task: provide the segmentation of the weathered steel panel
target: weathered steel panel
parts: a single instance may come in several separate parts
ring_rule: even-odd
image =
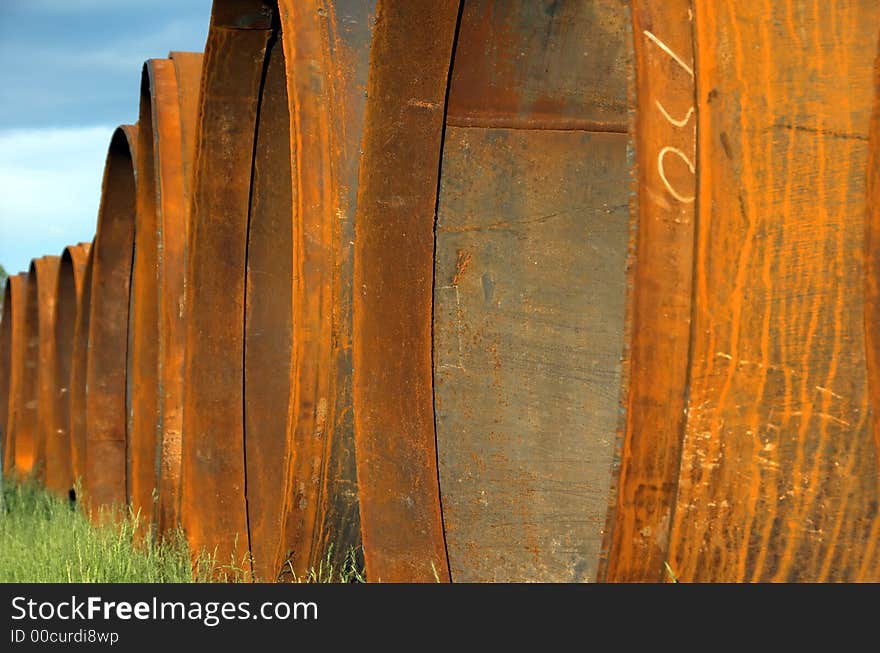
[[[767,0],[718,3],[700,0],[695,5],[699,131],[698,135],[697,246],[688,412],[669,562],[682,581],[852,581],[880,579],[877,453],[871,425],[866,377],[865,302],[866,165],[880,5],[876,0],[777,3]]]
[[[696,111],[691,0],[637,0],[632,3],[633,37],[635,61],[635,133],[637,197],[635,203],[637,241],[631,277],[633,292],[630,327],[629,392],[626,403],[626,427],[618,452],[619,468],[617,493],[612,494],[600,580],[657,582],[665,575],[669,534],[679,471],[687,389],[694,260]]]
[[[611,478],[611,460],[618,423],[629,223],[627,135],[569,131],[447,128],[438,208],[434,306],[434,353],[437,432],[443,513],[453,581],[595,581]]]
[[[621,420],[630,221],[631,157],[627,107],[632,60],[627,3],[505,3],[488,0],[465,1],[452,68],[437,218],[433,333],[436,424],[444,523],[453,581],[596,581],[613,481],[611,466]]]
[[[216,1],[205,51],[195,150],[186,279],[186,325],[181,482],[181,520],[194,553],[204,549],[216,553],[222,565],[229,563],[250,573],[244,459],[244,399],[243,395],[246,249],[255,127],[266,47],[271,34],[272,8],[260,1]]]
[[[459,6],[458,1],[428,2],[387,1],[379,6],[371,54],[357,200],[354,261],[353,334],[353,400],[361,522],[367,577],[373,581],[449,581],[439,495],[434,428],[431,323],[432,318],[434,223],[446,87]]]
[[[464,0],[452,71],[447,123],[461,126],[490,126],[522,128],[577,128],[618,131],[625,130],[629,108],[627,78],[632,64],[631,43],[628,37],[630,17],[625,0],[572,1],[546,0],[532,1],[486,0]]]

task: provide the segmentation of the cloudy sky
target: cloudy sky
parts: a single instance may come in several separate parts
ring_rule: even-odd
[[[60,254],[67,244],[92,240],[95,230],[104,160],[112,131],[117,125],[136,122],[141,66],[147,58],[166,57],[171,50],[203,51],[210,16],[211,0],[0,0],[0,143],[0,262],[10,274],[27,269],[31,259],[45,254]]]

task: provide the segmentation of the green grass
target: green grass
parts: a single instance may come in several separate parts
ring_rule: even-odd
[[[138,516],[119,512],[112,515],[108,512],[102,514],[98,525],[93,524],[78,507],[68,501],[50,494],[32,481],[14,482],[4,478],[2,486],[3,511],[0,515],[0,582],[171,583],[204,582],[212,579],[237,580],[238,571],[218,566],[209,556],[199,556],[192,567],[190,552],[184,539],[180,534],[155,542],[140,535]]]
[[[341,563],[334,564],[332,546],[324,558],[319,563],[317,568],[313,568],[304,576],[298,576],[290,564],[282,572],[279,577],[280,581],[303,583],[365,583],[366,581],[362,558],[357,549],[351,547],[347,552]]]
[[[0,484],[0,582],[150,583],[243,582],[247,580],[246,562],[219,564],[214,556],[203,553],[193,558],[181,531],[158,541],[143,535],[144,529],[138,517],[129,511],[105,511],[93,523],[78,506],[52,494],[30,479],[15,481],[4,478]],[[289,582],[314,583],[350,583],[365,582],[362,558],[357,549],[350,549],[340,563],[335,564],[332,549],[316,568],[299,578],[290,568],[283,571],[278,580]]]

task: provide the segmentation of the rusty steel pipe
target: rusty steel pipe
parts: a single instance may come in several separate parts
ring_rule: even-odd
[[[167,70],[169,61],[149,60],[144,64],[141,75],[136,153],[138,174],[136,182],[136,215],[134,229],[134,251],[131,272],[125,369],[126,389],[126,499],[133,512],[139,515],[145,528],[151,530],[154,518],[158,419],[158,341],[160,337],[158,311],[158,279],[159,231],[157,209],[157,142],[161,136],[155,127],[154,118],[160,107],[153,107],[153,88],[156,83],[156,69]],[[166,136],[177,146],[176,133]]]
[[[284,51],[276,22],[263,62],[255,62],[265,70],[258,104],[248,222],[245,273],[244,357],[243,362],[244,434],[248,533],[254,578],[263,581],[276,581],[286,556],[284,533],[286,508],[297,499],[290,479],[291,457],[289,428],[291,416],[288,407],[292,389],[292,345],[300,326],[293,323],[292,298],[293,233],[295,218],[293,206],[296,141],[292,129]],[[315,295],[322,289],[314,287]]]
[[[27,350],[25,384],[25,424],[33,428],[29,446],[25,430],[24,448],[23,452],[16,446],[16,467],[20,473],[29,473],[41,481],[45,481],[46,463],[46,444],[53,424],[52,409],[55,366],[54,357],[55,303],[60,257],[48,255],[32,260],[28,275],[27,301],[25,335],[28,345]]]
[[[738,0],[720,9],[716,2],[693,1],[697,127],[696,152],[696,250],[687,406],[679,478],[669,542],[668,563],[681,581],[784,581],[788,582],[875,581],[880,577],[878,456],[869,409],[870,370],[865,347],[866,309],[866,177],[880,8],[878,0],[783,4]],[[684,151],[664,159],[670,169],[690,162],[693,152]]]
[[[129,300],[135,226],[137,165],[136,153],[137,126],[125,125],[116,129],[111,140],[106,161],[96,233],[93,248],[92,275],[89,294],[88,344],[86,355],[86,370],[85,423],[86,441],[83,486],[86,504],[94,516],[99,509],[125,506],[126,497],[126,408],[125,403]]]
[[[16,424],[13,466],[18,474],[23,476],[30,473],[34,459],[35,434],[37,427],[38,373],[39,341],[38,327],[39,321],[39,311],[34,281],[32,277],[34,266],[32,261],[29,267],[25,297],[23,355],[21,394],[21,411]]]
[[[880,453],[880,36],[878,36],[877,57],[874,70],[874,108],[870,126],[867,171],[865,254],[866,272],[866,307],[865,311],[866,349],[867,368],[872,410],[872,425],[876,448]]]
[[[242,470],[239,478],[238,453],[229,442],[222,456],[246,490],[245,519],[256,579],[273,580],[285,569],[302,575],[334,547],[336,561],[360,544],[350,405],[350,310],[352,218],[363,85],[369,58],[366,10],[339,17],[310,3],[282,3],[280,7],[267,4],[262,8],[281,17],[264,25],[272,28],[260,59],[254,57],[250,74],[262,84],[256,107],[249,102],[238,107],[247,125],[254,110],[254,134],[239,141],[243,155],[253,155],[249,205],[241,217],[247,245],[238,268],[226,270],[244,289],[243,333],[228,332],[217,335],[243,347],[243,384],[234,390],[243,394]],[[343,38],[347,57],[344,65],[322,48],[326,38]],[[347,130],[332,131],[331,106]],[[336,32],[338,18],[360,28]],[[215,2],[215,17],[231,5]],[[213,319],[209,328],[226,330],[227,326]],[[189,387],[198,392],[195,379],[189,378]],[[233,21],[248,20],[243,14]]]
[[[696,175],[685,165],[676,165],[673,154],[662,178],[657,167],[658,156],[666,157],[672,146],[679,152],[693,152],[696,145],[695,80],[689,70],[694,68],[692,6],[691,0],[635,0],[632,10],[637,105],[635,134],[637,195],[634,201],[639,234],[635,255],[637,263],[632,276],[633,294],[631,314],[630,385],[626,407],[627,421],[621,444],[618,492],[606,527],[607,557],[600,575],[611,582],[658,581],[666,577],[665,563],[678,475],[687,386],[693,271],[695,204],[686,199],[695,195]]]
[[[163,109],[156,114],[157,135],[177,132],[179,144],[176,148],[166,139],[158,139],[160,230],[162,246],[158,257],[159,327],[158,390],[159,449],[158,453],[156,525],[159,533],[171,531],[179,526],[182,435],[185,328],[185,277],[192,180],[192,162],[194,154],[199,92],[203,57],[201,53],[173,52],[169,56],[174,72],[164,90],[176,89],[176,104],[168,100],[154,100],[154,105]]]
[[[603,551],[603,529],[615,489],[612,466],[620,420],[619,406],[626,383],[627,258],[630,246],[629,83],[632,65],[629,14],[621,4],[565,3],[545,12],[532,3],[467,2],[447,6],[442,29],[428,22],[426,35],[411,30],[426,19],[386,5],[384,50],[374,50],[359,193],[355,263],[355,410],[362,517],[368,576],[389,580],[596,580]],[[432,61],[430,76],[421,66]],[[564,502],[556,493],[568,488]]]
[[[1,441],[3,446],[2,461],[4,475],[12,473],[14,467],[17,424],[20,419],[23,408],[22,386],[26,345],[25,336],[26,295],[27,291],[27,273],[21,273],[7,277],[4,289],[2,320],[0,324],[0,426],[3,430]]]
[[[89,245],[88,254],[83,274],[81,293],[75,321],[71,362],[71,371],[69,407],[70,417],[70,459],[71,479],[75,489],[84,487],[87,436],[86,431],[86,393],[87,359],[90,315],[92,270],[94,262],[94,239]]]
[[[434,421],[431,330],[434,224],[445,98],[460,3],[448,1],[429,3],[391,2],[383,4],[383,20],[376,26],[367,91],[368,99],[359,175],[355,236],[353,311],[353,395],[361,521],[367,577],[381,582],[450,580],[441,513]]]
[[[181,521],[193,552],[206,548],[221,560],[250,570],[245,488],[243,383],[246,243],[256,118],[266,50],[272,31],[272,8],[260,2],[218,1],[214,3],[204,58],[194,162],[186,279],[187,320],[186,325],[181,483]]]
[[[359,151],[363,130],[364,92],[369,67],[372,25],[376,11],[373,1],[346,5],[283,1],[279,3],[280,33],[268,56],[259,113],[248,243],[245,343],[245,432],[249,526],[255,573],[265,578],[301,576],[328,559],[337,567],[353,549],[359,557],[361,545],[351,394],[351,316],[352,260]],[[274,177],[290,176],[292,187],[278,189]],[[270,409],[280,401],[289,403],[287,414]],[[289,142],[289,148],[277,148],[276,142]]]
[[[184,188],[184,159],[192,156],[191,152],[184,153],[181,107],[182,93],[197,94],[201,62],[200,55],[182,56],[185,87],[180,89],[177,77],[178,66],[171,59],[154,59],[146,62],[142,71],[138,142],[137,214],[129,316],[129,343],[127,355],[127,380],[128,436],[127,457],[128,501],[133,511],[140,514],[146,526],[164,529],[176,527],[179,485],[184,301],[184,259],[187,230]],[[186,120],[193,122],[195,103],[190,102]],[[159,504],[164,515],[160,528],[159,521]]]
[[[71,463],[71,416],[70,407],[72,368],[75,346],[75,333],[77,318],[81,305],[82,289],[89,252],[90,242],[65,247],[59,263],[55,304],[54,357],[55,368],[53,376],[52,403],[51,416],[52,424],[46,435],[45,450],[45,485],[49,490],[66,497],[74,485]]]

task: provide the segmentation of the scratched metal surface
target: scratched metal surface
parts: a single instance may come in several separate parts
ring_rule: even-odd
[[[636,264],[632,270],[632,290],[629,392],[626,405],[626,426],[621,440],[617,494],[609,515],[600,579],[611,581],[657,581],[664,577],[671,521],[677,486],[687,389],[694,260],[696,111],[691,0],[635,0],[632,4],[635,65],[635,134],[637,194],[634,210],[637,220]]]
[[[447,120],[449,124],[464,125],[486,124],[542,128],[619,129],[627,114],[628,100],[624,75],[631,65],[631,42],[626,36],[630,19],[626,1],[618,0],[506,2],[502,0],[464,0],[453,68]]]
[[[453,67],[437,216],[434,306],[434,364],[436,425],[443,518],[453,581],[595,581],[611,486],[611,465],[620,418],[627,256],[630,239],[630,166],[626,102],[631,63],[627,12],[624,3],[520,3],[514,9],[501,2],[466,2]]]
[[[697,0],[695,4],[698,134],[697,237],[689,399],[669,561],[678,578],[687,581],[852,581],[880,579],[877,454],[870,416],[865,344],[865,260],[866,170],[880,7],[878,0],[844,0],[819,3],[734,0],[721,8],[712,0]]]

